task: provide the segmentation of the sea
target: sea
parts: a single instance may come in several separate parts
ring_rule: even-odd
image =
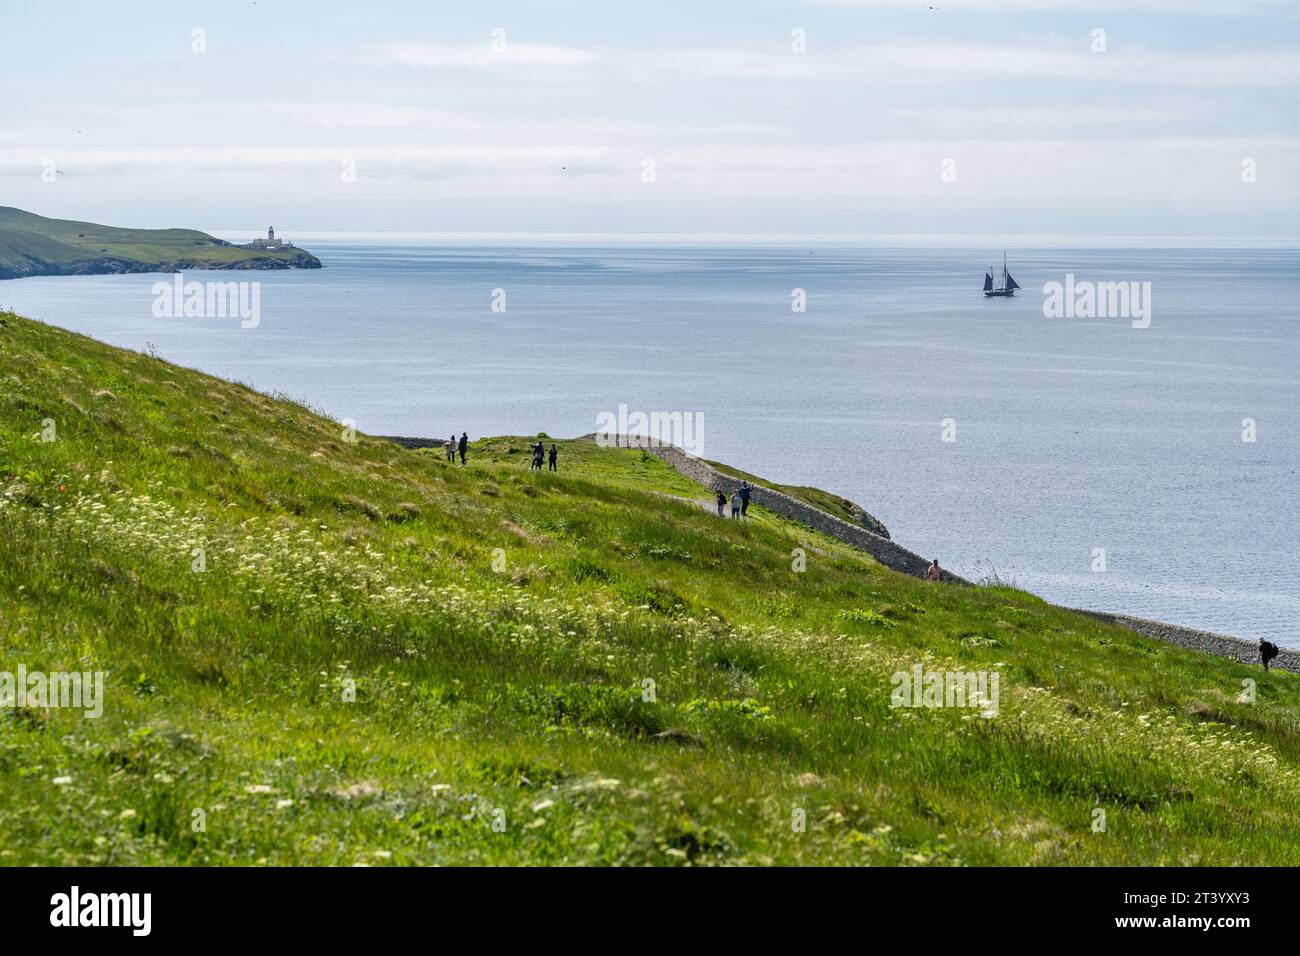
[[[852,499],[885,523],[896,541],[969,578],[1010,582],[1063,605],[1118,612],[1300,648],[1300,253],[1294,248],[1028,248],[1007,250],[1007,269],[1021,288],[1012,298],[986,298],[981,291],[988,270],[1001,277],[1003,249],[824,242],[470,241],[339,237],[303,244],[322,259],[321,271],[186,273],[184,280],[259,282],[257,318],[157,316],[157,275],[46,277],[0,282],[0,305],[46,322],[304,402],[373,435],[582,435],[621,412],[692,422],[692,451],[778,482],[820,487]],[[1077,297],[1088,283],[1123,283],[1132,296],[1126,311],[1113,286],[1102,310]],[[1072,291],[1065,311],[1053,282]]]

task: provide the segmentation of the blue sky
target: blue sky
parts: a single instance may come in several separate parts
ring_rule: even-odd
[[[344,230],[447,232],[668,233],[1296,237],[1300,206],[1300,5],[1269,0],[1101,0],[832,0],[761,2],[260,3],[0,2],[0,79],[8,91],[0,133],[0,202],[51,215],[142,226],[186,225],[217,231],[275,225],[285,235]]]

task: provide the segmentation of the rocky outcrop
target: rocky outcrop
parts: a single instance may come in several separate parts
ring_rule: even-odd
[[[217,270],[261,270],[316,269],[323,268],[320,260],[312,254],[300,250],[292,259],[276,258],[265,254],[251,253],[244,259],[226,262],[181,259],[163,262],[143,262],[108,255],[83,259],[72,262],[52,262],[29,257],[20,262],[0,263],[0,279],[46,276],[104,275],[113,274],[164,273]]]
[[[886,526],[872,515],[853,502],[846,502],[855,522],[861,525],[876,534],[887,539],[893,539]]]

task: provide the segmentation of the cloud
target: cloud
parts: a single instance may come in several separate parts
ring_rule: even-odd
[[[466,45],[449,45],[404,41],[378,45],[370,50],[369,56],[376,61],[415,67],[460,68],[513,67],[570,69],[592,66],[599,62],[600,57],[589,50],[549,44],[505,42],[498,46],[489,41]]]
[[[68,134],[89,115],[95,120],[89,131],[97,146],[165,147],[211,143],[215,131],[226,141],[265,140],[269,128],[280,146],[306,146],[352,140],[360,143],[404,139],[409,143],[426,142],[433,133],[447,141],[485,144],[526,142],[540,146],[574,143],[660,143],[674,141],[766,141],[791,138],[796,132],[791,126],[773,122],[644,120],[621,118],[516,115],[498,111],[447,109],[371,100],[287,100],[149,103],[126,105],[85,101],[76,105],[44,105],[33,108],[33,118],[0,125],[0,143],[19,147],[36,143],[82,148],[88,145],[83,137]]]
[[[261,185],[286,181],[336,197],[342,162],[355,161],[359,180],[374,185],[457,181],[458,197],[511,195],[549,200],[584,179],[583,196],[636,196],[645,202],[692,197],[708,203],[777,195],[793,202],[814,197],[837,197],[849,202],[906,197],[956,205],[1001,197],[1019,200],[1126,199],[1136,201],[1238,198],[1242,202],[1300,198],[1300,140],[1295,137],[1174,138],[1082,143],[1068,139],[1027,139],[999,135],[956,140],[905,139],[853,144],[783,143],[756,149],[747,144],[695,144],[666,147],[647,156],[636,148],[595,145],[372,145],[360,148],[233,146],[211,148],[71,150],[53,155],[62,171],[78,180],[133,174],[145,183],[163,178],[202,181],[208,176],[244,176]],[[0,155],[0,176],[36,182],[45,156],[35,151],[7,151]],[[1240,179],[1241,162],[1248,157],[1258,162],[1259,181],[1247,184]],[[656,161],[657,181],[648,185],[639,178],[645,157]],[[944,182],[940,172],[946,159],[955,160],[956,182]]]
[[[997,110],[1000,128],[1016,130],[1020,135],[1086,127],[1101,127],[1138,125],[1144,127],[1190,119],[1204,120],[1208,112],[1201,103],[1189,102],[1181,105],[1106,105],[1032,106],[1020,104],[1005,104]],[[989,121],[987,113],[966,107],[908,108],[886,108],[885,115],[917,122],[929,130],[965,134],[976,133],[987,128]]]
[[[812,36],[806,53],[709,48],[662,50],[647,56],[637,69],[715,78],[760,79],[860,79],[883,85],[913,85],[917,83],[967,83],[981,80],[1034,79],[1205,87],[1239,86],[1248,87],[1294,86],[1300,83],[1300,51],[1260,51],[1248,54],[1183,53],[1132,48],[1092,54],[1086,33],[1075,45],[1029,39],[1014,44],[964,43],[894,44],[818,49]],[[628,57],[608,58],[609,62],[627,63]]]
[[[1285,8],[1291,0],[1233,0],[1229,3],[1219,0],[811,0],[814,4],[831,7],[874,9],[902,9],[919,10],[925,6],[925,12],[975,12],[985,15],[1039,11],[1083,10],[1087,12],[1111,10],[1140,11],[1157,13],[1229,16],[1264,13]]]
[[[517,68],[565,76],[574,72],[590,83],[592,73],[615,80],[644,83],[646,78],[767,81],[858,80],[880,85],[906,86],[921,83],[965,83],[1011,79],[1033,79],[1193,87],[1286,87],[1300,85],[1300,50],[1258,50],[1246,53],[1158,50],[1127,44],[1112,36],[1109,52],[1092,53],[1090,32],[1081,32],[1074,42],[1058,37],[1024,37],[1014,42],[991,43],[952,41],[858,45],[823,45],[815,32],[809,34],[807,52],[795,53],[782,44],[763,48],[717,47],[606,48],[591,50],[542,44],[509,44],[498,53],[488,42],[460,47],[399,41],[372,48],[367,56],[372,63],[437,68]]]
[[[290,173],[336,179],[344,161],[352,161],[370,175],[431,179],[476,176],[496,179],[556,172],[563,166],[574,166],[575,174],[584,168],[607,168],[608,148],[578,144],[549,146],[515,145],[426,145],[392,144],[360,147],[234,145],[211,147],[71,149],[47,153],[30,150],[10,150],[0,155],[0,174],[19,177],[37,174],[46,158],[53,158],[64,173],[78,177],[134,173],[202,176],[217,173]]]

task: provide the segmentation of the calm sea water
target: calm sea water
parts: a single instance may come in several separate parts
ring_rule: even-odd
[[[991,252],[903,249],[542,246],[531,248],[309,242],[328,268],[313,272],[193,274],[187,278],[261,281],[261,323],[250,330],[229,319],[155,319],[151,276],[41,278],[0,282],[0,305],[129,349],[153,347],[168,360],[307,401],[369,432],[432,436],[591,432],[598,414],[626,403],[632,410],[703,412],[703,454],[781,482],[816,485],[850,497],[884,520],[896,540],[968,576],[995,573],[1059,603],[1129,613],[1300,647],[1300,505],[1300,259],[1294,250],[1042,250],[1012,253],[1011,271],[1025,289],[1017,299],[985,300],[979,290]],[[1150,281],[1152,326],[1136,330],[1123,318],[1046,319],[1042,285],[1068,273],[1093,281]],[[791,312],[794,288],[806,289],[807,312]],[[494,288],[506,290],[506,311],[490,311]],[[956,441],[942,441],[942,420],[955,421]],[[1241,440],[1246,418],[1256,421],[1256,441]],[[1098,548],[1105,550],[1106,571],[1093,571]]]

